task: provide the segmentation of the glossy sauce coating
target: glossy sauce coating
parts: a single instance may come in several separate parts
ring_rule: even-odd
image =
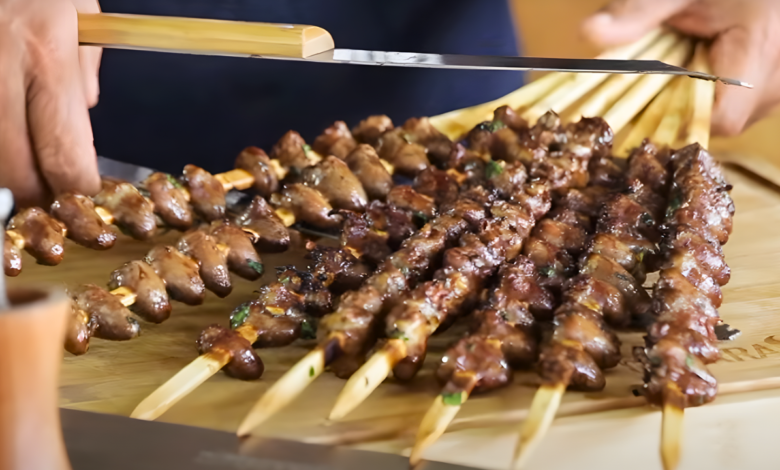
[[[144,182],[144,186],[149,193],[150,198],[154,204],[154,210],[167,225],[177,230],[184,231],[192,227],[194,221],[192,210],[180,183],[170,175],[164,173],[156,172],[149,176]]]
[[[122,287],[127,287],[136,294],[136,302],[129,308],[145,320],[154,323],[160,323],[169,318],[172,309],[163,279],[159,277],[152,267],[144,261],[133,260],[112,272],[108,287],[112,290]]]
[[[277,176],[270,165],[270,159],[266,153],[258,147],[251,146],[244,149],[238,156],[235,161],[234,167],[248,172],[252,175],[254,179],[252,187],[258,194],[265,198],[270,197],[273,193],[278,191],[279,187]]]
[[[245,279],[253,281],[259,279],[264,271],[262,260],[252,244],[251,236],[248,234],[236,224],[227,220],[213,221],[209,228],[209,234],[219,243],[229,247],[227,258],[228,267],[230,271]]]
[[[188,305],[199,305],[203,303],[205,296],[205,285],[199,274],[199,267],[197,262],[181,253],[175,247],[159,245],[151,249],[144,259],[164,281],[168,292],[171,298]]]
[[[23,210],[12,217],[7,228],[16,232],[24,239],[24,249],[34,257],[39,264],[51,266],[57,265],[62,261],[64,254],[64,246],[63,225],[40,208],[32,207]]]
[[[102,182],[102,190],[93,199],[96,205],[102,206],[112,214],[116,224],[134,238],[141,240],[149,240],[155,235],[157,228],[153,205],[141,195],[139,191],[130,183],[118,179],[103,177]]]
[[[315,227],[325,229],[337,229],[341,224],[341,218],[338,214],[333,214],[333,208],[327,199],[318,190],[300,183],[297,183],[285,186],[283,190],[272,197],[272,203],[276,206],[286,209],[294,214],[297,221],[308,223]]]
[[[132,339],[139,335],[140,327],[130,310],[123,306],[119,299],[103,288],[90,284],[85,284],[69,290],[70,295],[75,307],[86,312],[89,317],[89,322],[94,324],[93,336],[97,338],[119,341]]]
[[[254,198],[245,211],[236,218],[236,223],[240,226],[251,230],[256,237],[253,241],[258,250],[269,252],[281,252],[286,250],[290,244],[290,236],[287,229],[279,218],[265,200],[259,196]]]
[[[84,246],[96,250],[103,250],[111,248],[114,244],[117,236],[111,226],[105,223],[95,211],[95,205],[91,199],[85,196],[69,192],[60,195],[56,198],[51,207],[51,215],[67,228],[67,237]]]
[[[232,284],[228,269],[228,265],[226,252],[218,246],[216,240],[204,231],[195,229],[184,234],[179,240],[176,247],[181,253],[196,260],[199,267],[200,276],[206,288],[215,293],[218,297],[223,298],[232,293]]]
[[[359,179],[354,175],[346,163],[342,160],[333,156],[328,156],[316,165],[306,168],[302,173],[302,182],[308,186],[319,191],[334,208],[363,212],[368,202],[368,198]]]
[[[367,196],[371,199],[380,199],[384,200],[394,185],[392,177],[382,163],[374,148],[366,144],[360,144],[351,152],[346,156],[344,160],[353,174],[359,181],[364,189]]]
[[[200,354],[210,351],[220,352],[229,355],[230,360],[223,370],[230,376],[242,380],[252,380],[259,379],[264,371],[264,364],[254,350],[249,342],[234,331],[218,325],[211,325],[202,331],[196,343]]]
[[[17,276],[22,271],[22,259],[21,250],[15,246],[10,236],[4,233],[4,241],[3,250],[4,248],[3,266],[5,275],[13,277]]]
[[[194,165],[186,165],[183,170],[183,179],[190,193],[190,202],[195,212],[203,219],[208,222],[224,218],[226,209],[225,191],[222,185],[214,176],[203,169]]]

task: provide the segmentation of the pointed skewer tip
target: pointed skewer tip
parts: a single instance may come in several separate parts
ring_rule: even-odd
[[[552,423],[566,389],[567,383],[551,385],[541,385],[534,397],[526,420],[523,424],[517,444],[515,449],[510,468],[516,470],[520,468],[536,446],[543,438]]]
[[[684,408],[680,405],[684,402],[684,398],[676,386],[671,386],[664,400],[662,419],[661,444],[661,457],[664,470],[675,470],[679,463],[681,455],[682,438],[684,419]]]
[[[328,419],[333,420],[340,420],[361,404],[389,375],[396,364],[406,356],[406,347],[404,341],[397,339],[390,339],[382,348],[375,352],[363,366],[350,377],[337,399]]]
[[[463,403],[468,399],[468,393],[464,392],[460,392],[459,396],[454,400],[442,394],[436,397],[435,401],[426,413],[419,428],[409,459],[411,468],[417,466],[422,460],[423,453],[442,436],[461,408]]]

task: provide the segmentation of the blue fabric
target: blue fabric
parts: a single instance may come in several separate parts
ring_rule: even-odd
[[[461,71],[315,64],[132,51],[105,50],[102,63],[100,104],[91,112],[98,154],[171,172],[179,172],[185,163],[194,163],[216,173],[230,168],[237,153],[248,144],[268,149],[289,129],[298,130],[309,142],[334,120],[345,120],[350,127],[370,114],[388,114],[397,124],[412,116],[432,115],[494,99],[522,85],[522,74],[514,72]],[[356,0],[102,0],[103,11],[112,12],[322,25],[333,35],[337,47],[394,51],[495,55],[518,55],[518,47],[507,0],[396,0],[392,1]]]

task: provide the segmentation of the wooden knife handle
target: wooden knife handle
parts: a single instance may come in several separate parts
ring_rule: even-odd
[[[85,45],[98,45],[110,47],[150,49],[164,51],[180,51],[207,54],[268,55],[303,58],[335,48],[333,39],[327,31],[316,26],[232,21],[174,17],[166,17],[101,13],[97,14],[79,14],[79,43]]]

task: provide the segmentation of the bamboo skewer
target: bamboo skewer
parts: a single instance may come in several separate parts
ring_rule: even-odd
[[[543,97],[556,93],[571,86],[588,91],[609,77],[605,74],[578,74],[555,72],[546,75],[505,96],[489,102],[450,112],[430,118],[431,123],[441,132],[451,139],[456,140],[481,122],[489,120],[496,108],[506,105],[513,109],[519,109],[531,107]],[[664,32],[660,28],[652,31],[636,42],[607,51],[596,58],[602,59],[631,59],[635,57],[661,38]],[[558,111],[557,107],[565,108],[585,93],[570,91],[559,98],[572,101],[564,105],[546,97],[543,101],[551,106],[540,111],[541,105],[534,106],[528,113],[528,119],[533,121],[550,109]]]
[[[613,152],[614,157],[628,158],[632,150],[640,145],[645,138],[654,134],[658,127],[672,101],[675,88],[673,84],[664,88],[640,115],[631,129],[628,135],[624,138]],[[675,80],[682,80],[679,76]]]
[[[664,402],[662,410],[661,454],[664,470],[675,470],[679,463],[682,445],[685,397],[680,389],[675,384],[671,384],[663,398]],[[698,80],[694,80],[687,89],[690,94],[692,112],[691,123],[683,141],[685,145],[697,143],[706,148],[709,144],[712,111],[714,100],[714,84],[710,83],[700,84]],[[692,66],[696,70],[705,71],[709,69],[707,61],[707,48],[702,44],[698,45]]]
[[[532,402],[527,419],[523,423],[510,468],[517,469],[521,467],[537,444],[541,441],[552,422],[568,383],[541,385]],[[656,145],[664,145],[671,146],[675,145],[680,131],[680,127],[686,125],[684,115],[688,110],[684,100],[682,107],[672,102],[670,111],[664,117],[655,134],[655,139],[666,139],[655,141]],[[628,101],[640,109],[629,110],[623,102],[616,105],[619,109],[621,118],[615,122],[624,126],[654,95],[645,99]],[[646,89],[637,87],[646,85],[656,93],[660,90],[652,84],[643,84],[641,79],[629,93],[634,92],[635,96],[645,96]],[[678,420],[670,419],[669,427]],[[687,87],[681,86],[677,89],[685,91]],[[684,98],[685,93],[681,92],[674,95],[680,95]],[[679,127],[673,128],[674,122]],[[676,435],[669,432],[670,437]],[[676,112],[678,116],[671,115]]]

